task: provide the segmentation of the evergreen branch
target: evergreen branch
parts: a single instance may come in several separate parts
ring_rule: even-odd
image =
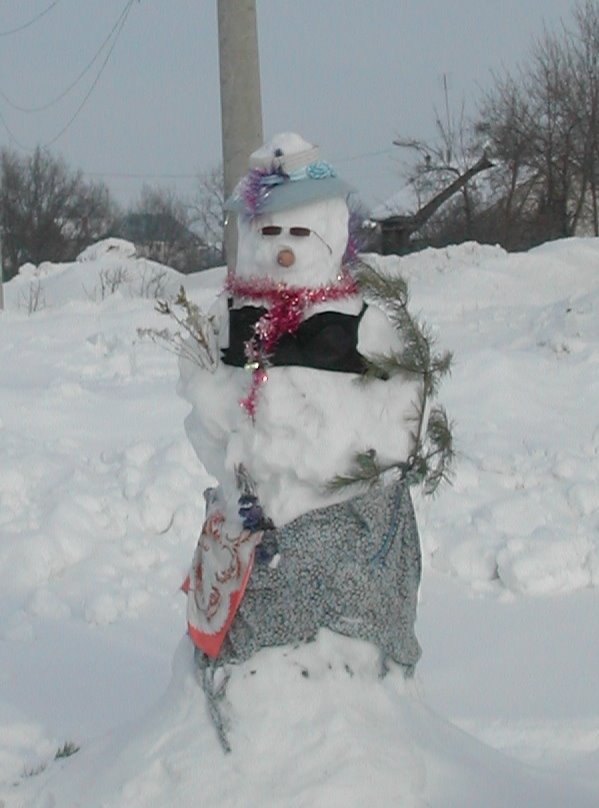
[[[455,456],[450,426],[444,408],[438,407],[431,412],[425,441],[431,448],[426,454],[421,451],[414,453],[406,462],[400,461],[383,464],[378,462],[375,450],[371,449],[354,455],[351,467],[346,474],[334,476],[326,485],[328,492],[337,492],[349,486],[358,485],[369,488],[376,484],[385,473],[397,471],[400,479],[406,479],[409,485],[423,484],[423,490],[426,495],[434,494],[442,482],[451,483],[453,461]]]
[[[410,484],[423,483],[425,494],[433,494],[443,481],[450,481],[451,469],[454,457],[451,429],[445,410],[441,406],[432,407],[426,422],[429,401],[437,392],[440,381],[451,369],[452,356],[450,352],[437,353],[433,351],[434,339],[426,325],[415,320],[408,310],[408,289],[405,280],[399,276],[391,277],[361,262],[358,267],[356,278],[366,298],[380,304],[387,313],[399,336],[402,346],[400,350],[366,357],[366,369],[360,380],[366,383],[374,379],[387,380],[401,373],[408,378],[421,378],[422,382],[415,411],[415,431],[412,437],[413,451],[407,460],[380,465],[373,449],[355,455],[348,474],[334,476],[327,486],[330,491],[337,491],[348,485],[373,485],[384,473],[395,470]]]
[[[398,366],[422,375],[427,393],[431,393],[434,388],[434,368],[432,362],[432,352],[433,338],[426,326],[417,322],[408,311],[408,290],[406,281],[400,276],[390,276],[362,262],[357,273],[357,281],[366,296],[371,298],[386,310],[392,323],[398,332],[402,342],[402,351],[396,354]]]
[[[447,351],[442,354],[433,354],[430,358],[430,364],[427,376],[425,382],[428,396],[432,397],[436,396],[442,378],[450,373],[453,359],[453,355],[451,351]]]
[[[341,490],[349,485],[361,485],[369,487],[373,486],[380,479],[381,475],[393,469],[399,469],[403,474],[406,464],[402,463],[391,463],[386,465],[382,465],[378,463],[375,450],[371,449],[364,452],[355,454],[350,468],[347,474],[343,475],[337,475],[330,480],[326,485],[328,492],[335,492]]]
[[[431,370],[441,378],[450,373],[453,360],[453,355],[451,351],[446,351],[442,354],[434,355],[431,359]]]
[[[360,261],[354,274],[358,285],[372,297],[374,301],[385,305],[397,305],[406,307],[408,303],[408,286],[404,278],[400,276],[393,277],[374,268],[364,262]]]
[[[433,494],[441,483],[451,481],[453,463],[455,458],[455,454],[453,446],[452,429],[444,407],[436,406],[431,411],[428,421],[426,436],[426,442],[431,448],[424,458],[427,468],[424,489],[424,494]]]
[[[359,383],[364,383],[376,379],[387,380],[398,374],[404,374],[410,376],[419,376],[423,375],[420,366],[404,353],[391,352],[387,354],[374,354],[364,357],[366,369],[356,380]]]

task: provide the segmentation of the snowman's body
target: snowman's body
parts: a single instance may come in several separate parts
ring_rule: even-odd
[[[220,361],[213,373],[191,374],[186,378],[186,395],[194,407],[187,421],[188,435],[207,469],[219,482],[234,514],[237,510],[238,493],[234,469],[242,462],[254,482],[262,507],[278,528],[312,508],[343,500],[356,492],[344,491],[331,492],[326,485],[337,475],[347,472],[356,453],[374,449],[381,462],[407,459],[413,447],[413,434],[418,402],[418,384],[403,377],[360,383],[358,373],[294,365],[267,367],[268,380],[259,387],[253,420],[240,405],[250,384],[251,370]],[[345,200],[332,199],[240,222],[237,277],[265,279],[292,286],[313,287],[334,283],[341,270],[341,261],[347,241],[348,213]],[[304,321],[329,311],[346,315],[349,332],[357,322],[356,352],[360,357],[386,353],[399,347],[399,336],[383,312],[371,304],[365,307],[361,295],[354,294],[342,300],[314,304],[305,310]],[[230,342],[229,323],[232,309],[263,305],[263,301],[249,301],[222,293],[213,311],[219,326],[219,347],[225,354]],[[278,264],[277,256],[288,249],[294,254],[294,263],[287,268]],[[320,236],[292,236],[289,228],[307,228]],[[262,227],[282,227],[280,235],[262,236]]]
[[[379,485],[376,492],[366,494],[352,486],[331,490],[330,480],[349,471],[356,454],[373,450],[381,464],[407,461],[414,448],[421,383],[403,376],[360,382],[365,357],[389,353],[401,347],[401,338],[382,310],[365,302],[342,263],[348,240],[348,207],[344,196],[335,195],[238,217],[238,262],[212,312],[217,327],[220,357],[216,367],[203,371],[183,360],[180,390],[193,407],[186,421],[186,431],[201,461],[219,483],[218,505],[211,505],[194,560],[196,593],[190,592],[188,615],[191,637],[207,654],[224,659],[243,659],[262,646],[310,639],[321,626],[375,642],[388,655],[411,670],[420,653],[413,631],[420,570],[419,543],[407,484]],[[300,321],[289,330],[279,329],[258,371],[245,366],[257,333],[279,292],[304,295]],[[244,532],[239,512],[240,482],[237,472],[241,468],[273,530],[266,531],[276,548],[278,565],[253,563],[252,553],[263,534]],[[281,147],[294,151],[310,145],[295,136],[283,136],[265,150]],[[221,636],[213,647],[209,612],[216,605]],[[256,372],[262,373],[259,384],[252,384]]]

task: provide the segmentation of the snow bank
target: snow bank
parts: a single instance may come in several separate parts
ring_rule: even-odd
[[[280,807],[398,805],[414,808],[483,804],[489,808],[525,805],[561,808],[566,803],[582,807],[594,805],[592,792],[533,768],[526,768],[472,740],[426,707],[396,669],[380,680],[378,655],[371,646],[322,630],[316,642],[296,649],[266,649],[233,670],[222,709],[230,729],[231,753],[225,756],[217,742],[195,674],[190,644],[185,641],[177,648],[172,681],[163,699],[142,721],[80,753],[80,757],[55,768],[30,804],[31,808],[59,805],[92,808],[139,808],[149,806],[206,804],[232,808],[239,805]]]
[[[60,263],[44,262],[37,266],[26,264],[21,267],[17,276],[5,287],[6,309],[16,309],[29,313],[38,312],[48,308],[83,302],[97,303],[114,295],[128,299],[141,297],[150,299],[167,296],[176,292],[185,277],[171,268],[150,260],[136,257],[135,247],[132,243],[121,239],[109,238],[87,247],[73,263]]]
[[[184,632],[184,598],[177,593],[202,521],[202,491],[209,479],[185,438],[183,424],[188,408],[176,395],[177,358],[138,335],[138,328],[164,327],[152,298],[122,284],[109,294],[90,294],[101,283],[103,271],[122,267],[137,278],[150,264],[105,243],[74,264],[29,266],[5,286],[6,309],[0,317],[0,803],[10,807],[196,805],[199,799],[218,806],[237,805],[596,805],[599,800],[599,667],[597,589],[599,570],[599,316],[599,240],[570,238],[517,256],[474,244],[397,258],[371,259],[407,276],[412,292],[412,308],[433,326],[441,346],[455,351],[454,371],[440,395],[454,421],[458,458],[454,483],[432,500],[417,499],[425,568],[418,631],[424,652],[413,688],[394,677],[378,680],[369,648],[325,634],[318,643],[292,652],[268,651],[236,670],[228,688],[233,756],[223,757],[194,677]],[[193,300],[207,308],[222,283],[222,269],[186,278],[157,264],[173,291],[183,282]],[[74,757],[52,760],[66,742],[82,746]],[[29,310],[30,296],[39,286],[45,305]],[[532,770],[490,747],[538,764]]]
[[[466,581],[475,591],[494,590],[498,585],[518,594],[561,593],[596,585],[598,579],[599,441],[597,362],[599,358],[599,243],[597,239],[569,239],[511,256],[496,247],[467,244],[439,251],[427,250],[400,260],[399,266],[411,285],[412,305],[435,327],[440,344],[456,352],[452,376],[443,388],[442,399],[454,421],[458,460],[453,488],[420,509],[424,544],[432,567]],[[397,259],[372,257],[375,262],[390,268],[397,268]]]

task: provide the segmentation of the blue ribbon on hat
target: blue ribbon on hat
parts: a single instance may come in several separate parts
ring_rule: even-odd
[[[269,208],[269,198],[276,189],[307,191],[313,185],[312,191],[305,194],[297,192],[287,199],[293,199],[294,204],[303,204],[305,200],[323,198],[331,191],[330,195],[345,195],[353,189],[339,179],[333,166],[325,160],[318,159],[286,173],[282,167],[273,163],[269,169],[257,167],[252,168],[235,189],[230,200],[225,203],[225,209],[244,213],[250,216],[254,216]],[[306,182],[312,179],[316,182]]]
[[[323,179],[337,176],[337,175],[332,165],[326,161],[318,160],[307,165],[288,174],[279,171],[263,175],[260,183],[266,186],[273,186],[281,184],[287,181],[295,181],[307,179]]]

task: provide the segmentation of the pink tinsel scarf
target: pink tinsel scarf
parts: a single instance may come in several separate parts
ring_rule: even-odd
[[[308,306],[324,302],[342,300],[358,293],[358,285],[347,270],[343,268],[340,278],[331,284],[314,287],[302,287],[273,282],[269,279],[261,278],[239,278],[231,271],[227,274],[224,290],[237,297],[267,305],[267,312],[255,323],[253,336],[245,345],[245,351],[248,367],[252,369],[252,378],[248,394],[240,403],[243,408],[253,419],[255,415],[257,395],[260,387],[268,378],[266,370],[269,358],[283,334],[295,332],[301,324]]]

